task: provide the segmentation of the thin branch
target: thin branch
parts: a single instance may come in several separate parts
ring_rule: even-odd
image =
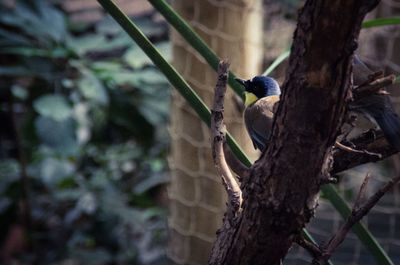
[[[359,154],[364,154],[372,156],[376,156],[378,159],[382,157],[381,154],[371,152],[367,150],[360,150],[352,148],[341,143],[337,141],[335,143],[335,147],[340,149],[344,151],[351,152]]]
[[[297,244],[309,252],[312,257],[317,258],[321,256],[322,254],[322,252],[318,245],[304,238],[303,235],[298,235],[294,240]]]
[[[247,178],[250,174],[250,168],[248,167],[240,161],[232,151],[229,146],[225,141],[223,144],[223,148],[226,161],[228,165],[237,176],[240,182],[241,181]]]
[[[367,186],[370,179],[370,173],[368,172],[365,177],[362,184],[361,185],[357,196],[353,207],[353,211],[356,211],[360,209],[360,207],[361,203],[365,196]]]
[[[381,70],[379,70],[379,71],[371,73],[368,77],[368,79],[364,82],[357,87],[361,87],[367,85],[372,82],[380,78],[384,77],[384,72]]]
[[[386,158],[398,152],[395,148],[388,143],[383,134],[380,130],[373,135],[368,132],[362,134],[354,138],[349,140],[358,150],[368,150],[369,153],[379,154],[382,157],[373,156],[366,154],[350,152],[340,149],[336,149],[334,156],[334,160],[333,167],[330,174],[336,174],[359,165],[364,164],[371,162],[375,162]]]
[[[376,93],[382,93],[381,90],[385,87],[390,85],[394,83],[396,76],[394,75],[390,75],[385,77],[374,80],[365,85],[362,85],[358,87],[353,90],[353,97],[355,101],[363,97]],[[386,94],[388,92],[382,92]]]
[[[369,177],[368,173],[361,187],[351,214],[346,221],[341,227],[331,238],[326,245],[321,248],[323,251],[322,255],[314,259],[312,265],[321,265],[325,264],[327,260],[331,257],[333,253],[342,242],[353,225],[360,221],[377,203],[384,195],[387,192],[397,183],[400,181],[400,175],[394,178],[389,181],[378,190],[375,194],[371,196],[363,206],[359,207],[360,202],[362,197],[365,192],[366,187]]]
[[[217,171],[221,176],[228,195],[228,205],[227,214],[228,220],[233,220],[241,208],[242,198],[242,193],[238,184],[231,172],[225,159],[223,145],[226,138],[226,132],[223,117],[224,107],[223,107],[226,90],[226,86],[228,75],[229,62],[221,61],[218,67],[218,80],[215,89],[213,108],[211,114],[211,128],[212,152],[214,163]]]

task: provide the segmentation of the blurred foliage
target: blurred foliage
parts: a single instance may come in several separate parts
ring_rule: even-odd
[[[69,24],[63,12],[45,0],[20,2],[13,9],[0,4],[0,113],[3,128],[0,132],[0,239],[4,250],[9,242],[12,229],[19,226],[24,231],[23,248],[8,254],[28,264],[166,264],[164,254],[166,214],[160,205],[161,186],[168,180],[166,170],[166,150],[168,146],[167,128],[170,91],[166,80],[151,64],[149,60],[137,46],[133,45],[128,36],[109,18],[105,18],[95,25],[85,27]],[[154,21],[150,15],[135,20],[150,38],[156,40],[158,49],[165,55],[170,55],[170,47],[166,40],[167,27],[165,23]],[[24,202],[28,210],[24,212]]]

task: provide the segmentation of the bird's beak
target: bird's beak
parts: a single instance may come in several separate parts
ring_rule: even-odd
[[[242,85],[242,86],[246,87],[246,80],[239,78],[235,78],[235,82],[236,81]]]

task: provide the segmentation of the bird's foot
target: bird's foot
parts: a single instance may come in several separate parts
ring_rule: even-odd
[[[345,137],[344,137],[342,141],[341,142],[342,144],[351,148],[354,149],[356,148],[356,145],[351,141]]]
[[[377,138],[377,134],[378,130],[377,128],[371,128],[362,134],[366,135],[368,138],[372,138],[374,140],[378,139]]]
[[[352,128],[356,127],[355,121],[356,123],[357,119],[357,115],[353,113],[349,113],[351,114],[347,115],[346,120],[345,122],[351,126]]]

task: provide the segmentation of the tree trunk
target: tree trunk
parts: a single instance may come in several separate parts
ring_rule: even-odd
[[[215,231],[221,226],[223,214],[226,208],[226,196],[219,176],[215,172],[211,156],[209,129],[199,119],[180,95],[174,92],[171,110],[171,142],[170,165],[172,178],[168,193],[170,200],[170,215],[169,222],[170,240],[168,250],[168,256],[176,264],[206,264],[212,244],[215,240]],[[241,77],[246,78],[261,72],[262,55],[262,15],[261,0],[227,0],[221,1],[199,0],[175,0],[173,4],[176,11],[185,18],[221,58],[227,58],[231,61],[233,70]],[[173,64],[177,69],[209,106],[211,105],[216,77],[215,73],[208,65],[176,32],[172,30]],[[230,91],[227,96],[226,113],[227,127],[247,153],[254,153],[254,149],[242,123],[241,101],[238,105],[237,97]]]
[[[328,175],[331,168],[331,150],[341,126],[345,109],[345,102],[349,95],[352,55],[357,46],[357,40],[363,18],[378,2],[377,0],[338,0],[324,1],[308,0],[300,12],[282,95],[276,116],[270,147],[253,166],[250,177],[242,182],[243,200],[244,200],[242,214],[233,223],[225,222],[219,233],[210,258],[210,264],[230,264],[273,265],[280,264],[292,244],[294,238],[301,230],[314,214],[317,203],[321,183]]]

